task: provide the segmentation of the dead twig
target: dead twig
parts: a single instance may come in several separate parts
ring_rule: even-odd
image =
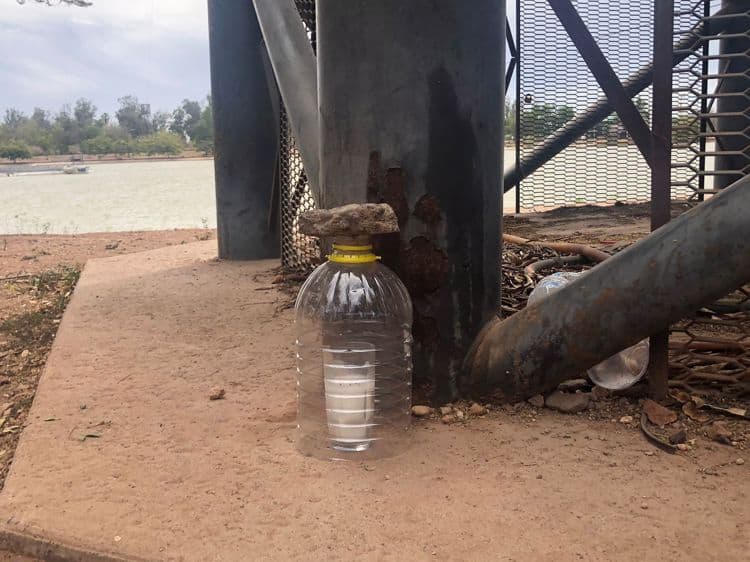
[[[642,431],[649,441],[666,452],[673,453],[677,452],[677,447],[669,442],[662,439],[652,432],[647,426],[649,422],[646,413],[641,413],[640,426]]]
[[[509,243],[513,244],[547,248],[561,253],[570,254],[577,254],[585,257],[595,262],[602,262],[611,257],[608,253],[602,251],[582,244],[563,242],[547,242],[533,241],[509,234],[503,234],[503,241]]]
[[[0,277],[0,282],[12,281],[16,280],[25,279],[29,278],[33,276],[33,274],[20,274],[22,275],[17,275],[1,278]]]
[[[524,268],[524,272],[529,275],[536,275],[541,271],[548,268],[580,263],[583,261],[581,255],[575,255],[571,256],[562,256],[543,260],[532,263],[528,265]]]

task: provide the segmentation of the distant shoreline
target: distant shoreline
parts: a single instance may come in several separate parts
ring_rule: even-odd
[[[213,160],[214,156],[205,156],[201,153],[195,153],[187,152],[177,156],[144,156],[140,155],[131,157],[111,154],[101,155],[61,155],[39,156],[14,162],[4,159],[0,159],[0,171],[16,166],[21,167],[59,165],[61,166],[73,163],[84,163],[88,164],[99,163],[155,162],[170,161],[193,160]]]
[[[143,162],[151,162],[155,163],[162,162],[197,161],[213,160],[213,157],[197,156],[177,156],[175,157],[153,157],[115,158],[99,158],[78,160],[74,162],[59,158],[51,158],[48,160],[41,160],[37,158],[30,160],[19,161],[12,163],[9,161],[0,161],[0,176],[22,174],[55,173],[59,172],[62,173],[63,167],[72,164],[70,163],[87,165],[96,164],[109,164]]]

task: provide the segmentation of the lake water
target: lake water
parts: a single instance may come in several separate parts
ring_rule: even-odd
[[[46,232],[57,234],[185,228],[216,227],[213,160],[177,160],[173,161],[142,162],[90,163],[91,173],[81,175],[41,174],[0,177],[0,234],[33,234]]]
[[[216,227],[213,160],[176,160],[172,161],[141,162],[90,163],[91,173],[82,175],[46,174],[0,176],[0,234],[75,234],[98,232]],[[506,153],[507,163],[512,163],[512,153]],[[512,203],[512,194],[507,194],[508,201]]]
[[[46,174],[0,177],[0,234],[76,233],[216,227],[213,160],[176,160],[155,162],[91,163],[91,173],[82,175]],[[650,198],[650,170],[635,146],[572,146],[522,183],[521,199],[524,210],[546,210],[557,206],[581,203],[611,203],[615,201],[642,201]],[[505,194],[504,205],[506,214],[514,211],[515,189]],[[514,150],[505,149],[505,168],[514,166]],[[674,188],[673,197],[687,197],[691,191],[686,188]],[[688,162],[687,156],[678,154],[677,161]],[[713,186],[709,177],[706,187]]]

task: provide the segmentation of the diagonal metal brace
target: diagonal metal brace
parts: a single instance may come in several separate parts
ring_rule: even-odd
[[[570,0],[548,0],[549,5],[555,13],[603,91],[610,100],[616,112],[648,164],[652,167],[652,146],[651,131],[593,37]]]
[[[317,81],[317,63],[311,44],[294,0],[253,0],[258,19],[281,95],[288,114],[294,136],[301,155],[306,174],[315,200],[320,202],[319,171],[319,142],[320,130],[318,110]]]

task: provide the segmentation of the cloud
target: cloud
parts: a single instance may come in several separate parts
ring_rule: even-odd
[[[64,6],[50,7],[34,4],[19,5],[13,0],[0,0],[3,18],[0,22],[0,51],[11,56],[0,57],[0,111],[14,106],[29,113],[35,105],[54,110],[80,97],[90,98],[103,111],[114,112],[118,98],[132,93],[155,109],[173,109],[183,98],[202,99],[209,91],[207,11],[205,0],[96,0],[93,7],[84,9]]]

